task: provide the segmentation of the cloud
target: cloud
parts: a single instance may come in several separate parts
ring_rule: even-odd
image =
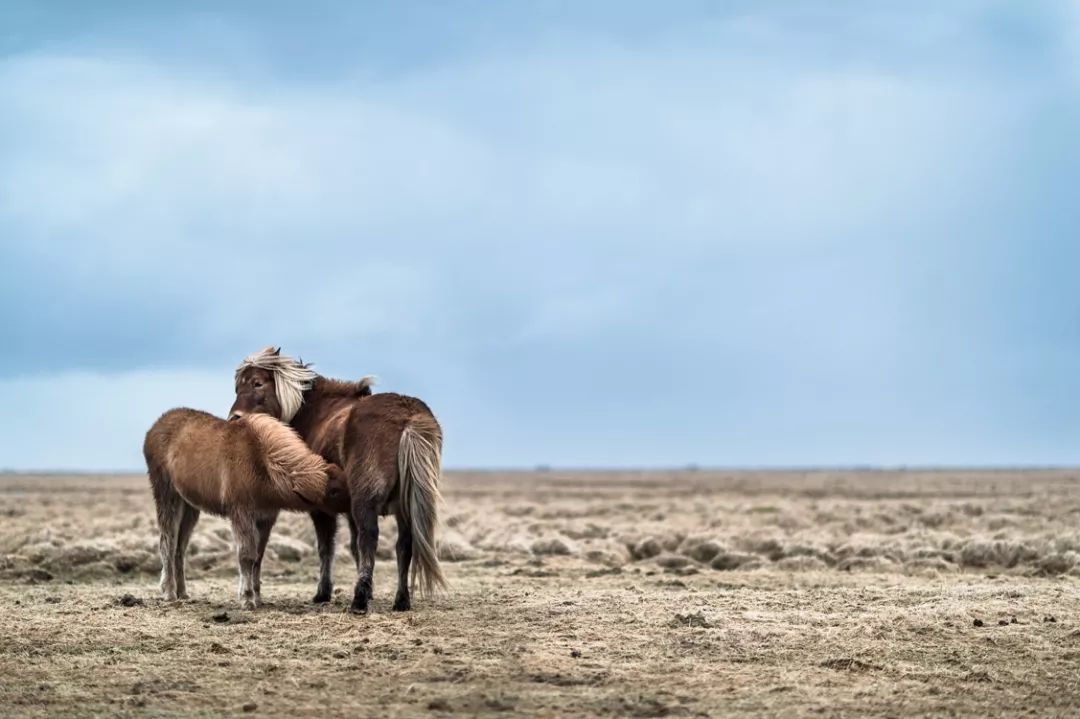
[[[103,20],[0,59],[0,320],[7,338],[0,377],[10,388],[58,382],[79,396],[85,383],[62,384],[79,372],[128,393],[170,373],[219,371],[266,343],[281,344],[343,377],[373,372],[429,400],[453,421],[462,463],[609,462],[721,461],[753,446],[746,459],[893,456],[892,446],[930,446],[917,397],[950,421],[1005,428],[1023,399],[977,400],[990,387],[1015,386],[1043,360],[1017,345],[1045,347],[1046,356],[1074,357],[1080,341],[1066,319],[1077,305],[1061,268],[1075,266],[1073,188],[1080,147],[1069,129],[1078,113],[1067,57],[1076,35],[1053,12],[977,2],[889,11],[853,4],[759,4],[666,12],[621,3],[611,25],[580,9],[557,17],[537,11],[458,11],[442,26],[400,19],[398,40],[347,44],[340,38],[372,18],[351,12],[299,34],[272,10],[257,20],[212,14]],[[319,43],[327,47],[282,67],[275,42]],[[770,444],[779,426],[794,436],[813,436],[823,426],[821,442]],[[186,53],[170,41],[172,27],[183,27],[200,51]],[[1049,399],[1040,416],[1073,422],[1068,409]],[[1042,397],[1065,380],[1058,373],[1031,390]],[[677,434],[667,431],[679,421],[713,429]],[[853,427],[876,431],[847,448]],[[574,417],[561,419],[569,395]]]
[[[973,122],[996,103],[974,90],[884,75],[803,69],[781,78],[777,69],[751,83],[723,66],[730,53],[637,53],[602,46],[496,63],[468,63],[405,79],[400,86],[248,86],[152,63],[34,56],[7,61],[0,85],[8,116],[9,160],[0,179],[0,216],[13,235],[13,274],[34,277],[33,286],[14,290],[13,302],[56,296],[58,324],[74,309],[81,323],[113,324],[109,308],[133,296],[167,315],[182,305],[196,356],[258,314],[266,292],[305,280],[306,271],[330,275],[314,293],[353,295],[342,275],[367,276],[377,285],[384,270],[430,281],[427,298],[437,303],[525,302],[510,320],[528,324],[556,289],[581,292],[596,282],[612,285],[656,263],[668,273],[733,253],[803,252],[849,242],[851,233],[934,198],[927,191],[927,172],[948,144],[953,165],[933,168],[948,181],[973,183],[982,168],[968,162],[992,146],[993,129]],[[321,315],[396,314],[368,297],[323,305]],[[487,127],[486,115],[502,105],[477,95],[481,88],[518,109],[504,128]],[[464,98],[472,112],[426,104],[441,91]],[[11,358],[9,373],[43,358]],[[454,283],[463,271],[485,279],[484,283]],[[163,342],[161,361],[178,349]],[[78,356],[42,346],[42,354]],[[134,314],[133,322],[148,326],[153,319]],[[141,363],[139,353],[116,353]]]

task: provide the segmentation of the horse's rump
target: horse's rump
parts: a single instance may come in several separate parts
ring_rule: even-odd
[[[190,504],[215,514],[223,515],[227,512],[229,497],[224,490],[230,476],[236,474],[234,467],[252,464],[257,453],[254,435],[232,431],[224,420],[202,411],[184,408],[167,411],[148,431],[144,445],[144,453],[155,495],[164,497],[175,491]]]

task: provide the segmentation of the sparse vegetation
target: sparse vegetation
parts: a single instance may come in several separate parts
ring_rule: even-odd
[[[0,477],[0,705],[6,716],[223,714],[436,716],[449,713],[649,716],[774,715],[1065,714],[1080,701],[1080,482],[1069,472],[718,473],[702,470],[689,473],[447,474],[447,524],[442,551],[452,588],[447,595],[417,600],[412,614],[390,613],[395,584],[393,562],[379,564],[373,616],[346,614],[353,571],[341,551],[336,603],[322,608],[309,604],[317,573],[311,524],[303,515],[284,516],[271,542],[264,574],[264,608],[251,612],[235,610],[235,566],[227,523],[209,518],[200,524],[192,541],[189,602],[166,604],[157,599],[157,535],[146,477]],[[395,523],[383,521],[379,552],[392,557]]]

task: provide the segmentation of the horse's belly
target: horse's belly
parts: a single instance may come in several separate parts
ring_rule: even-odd
[[[226,497],[223,496],[223,489],[227,479],[214,469],[183,461],[173,462],[169,473],[174,487],[185,501],[201,510],[214,514],[223,516],[227,514]]]
[[[194,486],[183,486],[177,485],[177,491],[185,501],[199,509],[220,516],[225,516],[228,514],[227,509],[219,493],[207,492],[204,487]]]

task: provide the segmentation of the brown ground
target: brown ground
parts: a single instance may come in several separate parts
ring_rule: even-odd
[[[236,610],[234,569],[226,523],[203,517],[193,542],[189,583],[194,600],[174,605],[156,600],[156,531],[145,477],[0,477],[0,716],[230,714],[377,716],[503,715],[748,716],[1073,715],[1080,706],[1080,472],[982,473],[702,473],[450,474],[445,479],[447,530],[443,550],[453,591],[401,615],[388,611],[393,596],[392,521],[384,523],[374,614],[360,618],[344,612],[355,574],[342,549],[336,603],[327,609],[310,606],[316,569],[307,517],[288,515],[277,525],[263,584],[267,605],[252,613]]]

